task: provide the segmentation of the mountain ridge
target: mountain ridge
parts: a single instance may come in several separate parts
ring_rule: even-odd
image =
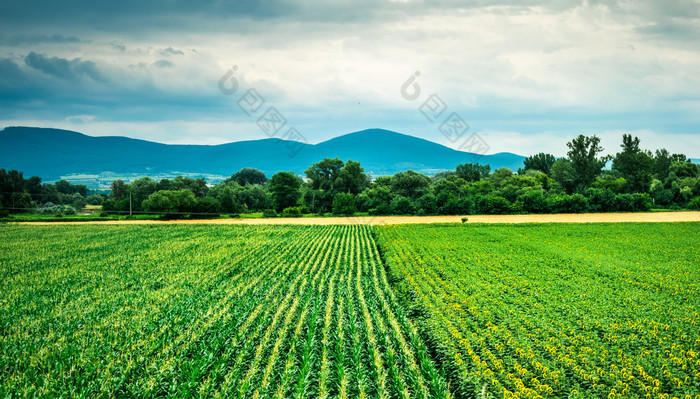
[[[254,167],[270,175],[283,170],[293,171],[300,174],[314,162],[327,158],[339,157],[345,161],[349,159],[361,162],[366,171],[374,176],[389,175],[409,169],[428,174],[443,170],[453,170],[459,163],[476,162],[491,165],[492,169],[508,167],[514,170],[521,166],[524,157],[513,153],[482,155],[459,151],[425,139],[383,129],[370,129],[344,134],[316,144],[309,144],[275,138],[239,141],[215,145],[167,144],[121,136],[93,136],[69,130],[17,126],[4,128],[0,133],[0,168],[21,170],[27,176],[39,176],[46,180],[58,179],[62,176],[77,174],[98,174],[103,172],[150,175],[174,173],[202,174],[227,176],[245,167]]]

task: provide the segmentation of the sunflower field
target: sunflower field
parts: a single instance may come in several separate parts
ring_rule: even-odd
[[[456,397],[533,398],[700,398],[700,225],[696,223],[618,223],[612,224],[483,225],[405,225],[376,227],[376,236],[391,281],[438,362],[446,367]]]

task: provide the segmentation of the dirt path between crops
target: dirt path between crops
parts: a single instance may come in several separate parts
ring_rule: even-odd
[[[365,224],[375,225],[398,224],[431,223],[461,223],[462,216],[369,216],[365,217],[333,217],[311,218],[278,218],[256,219],[217,219],[158,221],[152,220],[134,220],[75,222],[23,222],[19,224],[44,225],[69,224],[294,224],[298,225]],[[576,223],[611,222],[700,222],[700,211],[692,212],[621,213],[559,214],[533,215],[476,215],[468,216],[468,223]]]

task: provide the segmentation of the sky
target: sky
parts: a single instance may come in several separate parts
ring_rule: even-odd
[[[423,138],[457,149],[476,132],[486,153],[509,152],[525,155],[543,152],[566,156],[566,143],[579,134],[600,136],[606,154],[618,153],[623,132],[639,136],[643,149],[663,148],[700,159],[700,1],[610,1],[528,0],[522,1],[384,0],[294,1],[276,0],[223,2],[170,0],[109,2],[5,0],[0,5],[0,126],[33,126],[69,129],[95,136],[117,135],[174,144],[213,144],[285,136],[292,127],[298,140],[314,144],[345,133],[371,128],[383,128]]]

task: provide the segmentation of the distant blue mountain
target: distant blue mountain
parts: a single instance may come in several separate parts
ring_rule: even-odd
[[[339,157],[345,161],[349,159],[360,162],[367,172],[374,176],[389,175],[410,169],[430,175],[443,170],[454,170],[458,164],[470,162],[490,165],[492,169],[507,167],[515,170],[522,166],[523,156],[510,153],[481,155],[455,150],[430,141],[382,129],[372,129],[346,134],[315,145],[273,138],[216,145],[170,145],[123,137],[94,137],[71,131],[54,129],[26,127],[8,127],[0,132],[0,168],[21,170],[27,176],[39,176],[46,180],[53,180],[70,174],[98,174],[102,173],[154,175],[163,174],[204,174],[228,176],[244,167],[253,167],[261,170],[269,176],[279,171],[293,171],[300,174],[314,162],[327,158]]]

